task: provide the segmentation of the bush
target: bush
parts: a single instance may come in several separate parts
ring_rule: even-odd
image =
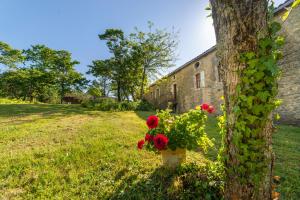
[[[154,110],[153,106],[147,102],[145,101],[139,101],[135,102],[131,101],[125,101],[119,102],[112,98],[102,98],[100,99],[90,100],[86,100],[81,103],[82,106],[88,108],[96,110],[105,111],[150,111]]]
[[[139,101],[137,106],[136,109],[136,110],[141,111],[154,111],[155,109],[155,107],[151,104],[145,100],[141,100],[143,101]]]
[[[0,104],[30,104],[30,103],[29,101],[25,101],[18,99],[1,98],[0,99]]]

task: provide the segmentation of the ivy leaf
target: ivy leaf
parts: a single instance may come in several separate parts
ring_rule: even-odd
[[[237,114],[241,113],[240,112],[240,107],[237,105],[233,107],[233,112],[235,112]]]
[[[277,50],[273,52],[273,56],[274,60],[278,60],[282,58],[283,58],[283,54],[282,51]]]
[[[276,108],[280,106],[282,104],[282,100],[278,99],[276,100],[275,100],[274,104]]]
[[[246,58],[249,59],[249,60],[254,58],[255,57],[255,53],[253,52],[248,52],[246,53],[245,54]]]
[[[254,85],[254,86],[256,90],[262,90],[262,89],[265,85],[265,83],[261,82],[257,83]]]
[[[280,116],[277,112],[274,117],[276,121],[277,119],[277,122],[280,118]]]
[[[275,75],[278,71],[277,67],[273,58],[272,59],[268,59],[267,61],[263,63],[266,67],[267,70],[271,72],[272,75]]]
[[[275,39],[275,43],[279,46],[282,46],[285,42],[285,41],[284,37],[280,36],[279,36]]]
[[[266,102],[269,96],[270,96],[269,92],[265,91],[263,92],[259,91],[261,92],[258,92],[256,96],[263,102]]]
[[[264,108],[263,105],[254,105],[252,109],[252,110],[255,115],[259,115],[259,114],[264,112]]]
[[[265,75],[264,72],[260,71],[256,73],[255,72],[255,76],[254,74],[256,81],[257,81],[261,80],[264,76]]]
[[[251,109],[253,104],[253,101],[254,97],[253,96],[249,96],[247,99],[247,104],[249,109]]]
[[[258,59],[250,59],[247,63],[252,69],[253,67],[254,69],[255,65],[256,67],[259,61]]]
[[[271,33],[276,34],[281,28],[281,24],[277,22],[272,22],[270,26],[271,30]]]
[[[256,116],[248,114],[246,114],[245,116],[245,120],[246,118],[248,120],[250,124],[253,124],[257,118]]]
[[[259,42],[259,46],[264,49],[267,48],[267,47],[272,45],[272,40],[269,38],[263,38],[265,39],[261,39]]]

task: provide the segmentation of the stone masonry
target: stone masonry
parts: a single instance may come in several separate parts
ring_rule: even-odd
[[[169,74],[167,76],[151,85],[145,95],[145,99],[156,106],[158,108],[164,109],[171,105],[174,110],[180,113],[185,112],[204,102],[212,104],[217,108],[217,113],[220,113],[221,96],[223,95],[223,90],[218,71],[218,62],[216,56],[216,47],[214,46]],[[300,125],[300,7],[299,7],[292,11],[289,17],[282,25],[282,33],[285,37],[286,42],[283,50],[284,58],[280,61],[280,65],[282,68],[282,76],[279,82],[279,97],[283,102],[278,111],[281,116],[281,121],[286,123]],[[284,12],[286,6],[290,6],[293,1],[289,0],[277,8],[275,13],[278,21]]]

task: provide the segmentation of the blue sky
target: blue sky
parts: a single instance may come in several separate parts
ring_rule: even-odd
[[[126,33],[130,33],[135,26],[142,30],[147,30],[147,21],[152,21],[157,28],[165,28],[171,31],[173,26],[179,33],[178,60],[175,62],[177,67],[198,55],[215,44],[215,36],[211,18],[206,17],[208,14],[205,8],[208,4],[208,0],[42,0],[1,0],[0,11],[0,25],[1,29],[0,40],[8,43],[16,48],[22,49],[27,48],[33,44],[43,44],[55,49],[64,49],[70,51],[75,59],[82,63],[76,67],[80,72],[85,73],[87,70],[87,66],[93,59],[102,59],[107,58],[109,54],[104,43],[98,39],[98,34],[103,33],[106,28],[121,28]],[[283,0],[275,0],[277,5],[285,1]]]

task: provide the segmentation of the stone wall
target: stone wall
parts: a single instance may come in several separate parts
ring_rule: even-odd
[[[151,86],[145,96],[146,99],[157,107],[162,109],[167,108],[168,102],[174,104],[174,110],[180,113],[185,112],[204,102],[209,103],[214,105],[218,108],[220,104],[220,99],[222,95],[222,85],[219,79],[217,67],[217,58],[216,60],[214,46],[211,51],[212,52],[205,53],[205,55],[198,56],[199,58],[194,59],[180,68],[180,69],[170,74],[163,80],[156,83]],[[200,88],[196,88],[196,74],[200,74]],[[174,90],[174,85],[176,85],[176,92]],[[174,97],[175,93],[176,93],[176,98]]]
[[[300,125],[300,6],[290,13],[289,17],[282,25],[282,33],[285,37],[285,44],[283,50],[284,56],[280,63],[282,70],[282,76],[279,82],[279,98],[283,100],[282,104],[278,110],[281,117],[281,121],[286,123]]]
[[[212,104],[217,108],[217,113],[220,113],[219,106],[221,102],[220,98],[223,94],[222,84],[219,80],[215,47],[213,47],[185,64],[170,74],[163,80],[157,82],[149,87],[149,92],[145,93],[145,98],[159,108],[164,109],[168,107],[168,102],[173,102],[175,112],[185,112],[204,102]],[[286,43],[283,50],[284,56],[280,63],[282,70],[282,76],[279,82],[279,97],[283,102],[278,111],[281,116],[281,121],[286,123],[300,125],[300,7],[299,7],[292,11],[289,17],[282,25],[283,26],[282,33],[286,39]],[[205,75],[200,80],[205,83],[200,84],[200,88],[196,88],[196,79],[195,77],[197,73]],[[278,21],[285,10],[283,9],[276,14]],[[174,94],[174,84],[176,84],[177,92],[176,100],[175,101]],[[196,67],[196,63],[200,63],[198,67]]]

